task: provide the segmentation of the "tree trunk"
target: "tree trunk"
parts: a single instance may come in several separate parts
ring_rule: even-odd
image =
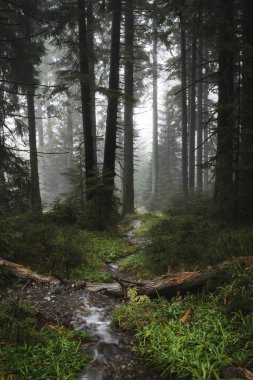
[[[28,119],[29,142],[30,152],[30,158],[31,180],[31,201],[32,211],[36,213],[42,213],[42,209],[40,191],[39,181],[38,164],[37,148],[36,135],[36,126],[35,111],[34,98],[35,94],[35,90],[33,86],[29,86],[27,90],[27,97]],[[33,67],[30,66],[29,69],[31,73],[31,84],[34,80],[33,75]]]
[[[39,153],[44,152],[44,145],[45,141],[44,136],[44,128],[43,115],[43,111],[42,104],[40,99],[37,99],[36,108],[36,126],[38,138],[38,151]],[[38,162],[39,168],[40,189],[42,193],[45,187],[45,174],[46,168],[45,161],[45,157],[43,154],[39,154]]]
[[[25,34],[27,41],[25,61],[26,67],[26,80],[29,85],[25,86],[26,97],[28,118],[29,151],[30,161],[30,180],[31,208],[33,213],[42,214],[42,208],[39,182],[38,161],[37,149],[36,126],[35,103],[35,84],[34,86],[35,78],[35,70],[34,65],[31,60],[32,58],[30,50],[32,49],[31,37],[30,37],[34,29],[33,20],[27,18],[25,22]]]
[[[83,129],[84,139],[85,157],[86,185],[87,201],[91,200],[94,196],[94,190],[90,189],[95,185],[91,183],[94,177],[96,169],[96,164],[95,153],[93,147],[94,140],[93,137],[92,116],[91,105],[91,97],[90,84],[89,69],[87,41],[86,18],[85,4],[85,0],[78,0],[79,20],[78,24],[79,34],[79,52],[80,56],[81,90],[82,115],[83,119]]]
[[[201,78],[203,77],[203,67],[202,69],[203,61],[203,38],[201,34],[199,38],[198,51],[199,55],[198,62],[198,114],[198,119],[197,142],[197,187],[198,191],[202,191],[203,187],[203,171],[202,167],[203,159],[203,83]]]
[[[190,119],[190,131],[189,154],[189,190],[194,192],[195,182],[195,143],[196,121],[196,59],[197,61],[196,37],[195,33],[192,33],[192,49],[191,72],[191,87],[190,108],[191,112]]]
[[[234,18],[234,8],[232,0],[219,0],[219,7],[220,28],[219,33],[219,74],[218,88],[219,92],[218,109],[217,144],[216,171],[216,197],[218,214],[221,218],[229,221],[233,221],[235,216],[235,202],[233,176],[233,153],[235,116],[234,113],[234,34],[233,30]]]
[[[243,59],[242,102],[241,122],[242,122],[241,143],[240,182],[240,202],[241,220],[248,222],[253,222],[253,143],[253,67],[253,31],[252,27],[253,23],[253,4],[252,0],[243,0],[244,9],[243,10],[243,28],[244,34]]]
[[[134,100],[134,89],[133,82],[134,66],[133,68],[134,60],[133,46],[134,42],[134,23],[133,4],[133,0],[126,0],[125,25],[125,98],[124,121],[125,128],[124,139],[124,162],[123,185],[123,198],[122,213],[125,214],[134,212],[134,139],[133,122]]]
[[[186,36],[185,23],[184,16],[180,15],[181,39],[181,85],[182,89],[181,93],[182,111],[182,189],[185,194],[189,193],[188,192],[188,131],[187,110],[187,89],[186,91],[187,83],[187,79],[186,56]]]
[[[90,91],[91,109],[92,129],[93,151],[95,165],[97,165],[97,148],[96,127],[96,102],[95,98],[96,94],[95,86],[96,88],[95,67],[95,63],[94,40],[94,22],[93,5],[92,1],[89,1],[87,7],[87,40],[88,54],[89,64],[90,86]]]
[[[209,92],[209,87],[208,83],[204,83],[203,104],[203,111],[204,131],[204,142],[205,140],[204,147],[204,163],[207,165],[209,158],[209,143],[208,139],[209,135],[209,127],[208,123],[209,117],[208,98]],[[209,172],[208,167],[204,169],[204,189],[207,190],[209,186]]]
[[[156,209],[158,205],[158,148],[158,62],[157,57],[158,53],[157,48],[158,50],[158,31],[155,25],[153,32],[153,133],[152,156],[152,206]]]
[[[1,115],[0,113],[0,213],[4,210],[7,205],[4,203],[6,203],[4,199],[5,188],[5,184],[6,180],[5,179],[4,158],[5,137],[4,134],[5,113],[4,104],[4,86],[2,82],[0,85],[1,92],[0,90],[0,102],[2,113]]]
[[[41,152],[43,152],[44,146],[44,137],[43,120],[43,114],[42,105],[40,100],[38,100],[37,105],[37,110],[36,114],[37,122],[36,122],[38,137],[38,150]]]
[[[72,167],[73,157],[74,144],[73,129],[73,114],[72,109],[73,105],[70,97],[68,95],[67,110],[67,120],[66,147],[67,151],[69,151],[69,153],[67,155],[67,169],[71,168]]]
[[[104,155],[103,176],[105,187],[105,203],[106,213],[109,217],[113,210],[113,198],[114,184],[115,170],[117,130],[118,103],[119,93],[119,76],[120,54],[120,36],[121,14],[121,0],[112,0],[112,21],[111,44],[110,69],[109,84],[109,93],[106,125],[105,144]]]

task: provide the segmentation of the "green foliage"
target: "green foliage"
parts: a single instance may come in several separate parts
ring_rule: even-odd
[[[218,293],[217,298],[220,303],[225,306],[227,311],[230,313],[239,311],[244,314],[249,314],[253,312],[253,265],[251,265],[244,267],[238,264],[232,266],[229,270],[231,279]]]
[[[72,224],[76,223],[78,213],[76,207],[73,205],[69,203],[60,201],[60,199],[57,199],[54,203],[52,211],[48,214],[48,218],[54,222],[61,225],[65,225]]]
[[[80,235],[86,242],[87,251],[92,255],[100,259],[104,262],[109,263],[115,260],[120,257],[124,257],[132,253],[134,249],[133,247],[127,245],[120,237],[116,235],[103,232],[98,232],[94,233],[85,231],[80,231]]]
[[[49,325],[40,330],[37,328],[37,321],[32,311],[27,305],[13,301],[2,301],[0,311],[0,343],[1,347],[0,356],[0,376],[6,377],[11,374],[14,378],[22,380],[39,380],[43,379],[52,380],[67,380],[76,379],[76,375],[89,359],[85,354],[81,352],[81,343],[90,340],[89,336],[68,330],[62,327]]]
[[[0,217],[0,226],[2,226],[0,234],[0,244],[2,257],[6,259],[10,259],[29,266],[34,270],[47,274],[51,273],[65,277],[77,278],[89,281],[110,281],[110,275],[105,265],[119,258],[127,256],[134,252],[134,247],[130,246],[115,233],[103,232],[94,232],[81,230],[76,226],[61,223],[57,225],[53,220],[55,215],[48,214],[42,217],[35,217],[31,215],[6,219]]]
[[[144,237],[148,237],[150,236],[150,232],[154,226],[156,226],[159,222],[164,220],[164,218],[167,218],[164,215],[158,212],[154,213],[145,213],[138,215],[138,219],[142,222],[140,226],[134,231],[134,235],[137,236]]]
[[[6,215],[10,213],[25,212],[29,210],[30,204],[30,188],[29,167],[28,162],[23,159],[17,155],[10,149],[1,143],[1,137],[0,139],[0,154],[1,168],[0,191],[0,214]]]
[[[15,253],[22,239],[22,235],[18,230],[18,219],[17,217],[9,218],[5,218],[0,216],[0,247],[1,257],[8,259],[11,259]]]
[[[20,231],[22,234],[22,240],[16,254],[16,258],[23,263],[27,264],[31,263],[34,269],[55,273],[62,274],[69,276],[69,271],[76,266],[85,262],[85,248],[81,243],[77,237],[77,231],[74,227],[68,226],[63,226],[61,227],[47,220],[40,220],[26,219],[26,223],[22,223],[19,227]]]
[[[79,238],[85,243],[86,251],[86,264],[79,267],[75,272],[75,276],[79,278],[87,280],[87,281],[110,282],[111,280],[110,276],[107,270],[105,265],[111,262],[116,260],[117,258],[124,257],[129,255],[133,252],[134,248],[128,245],[119,237],[117,235],[104,232],[91,232],[83,230],[79,232]]]
[[[84,174],[84,159],[82,155],[82,151],[79,151],[76,158],[75,158],[72,166],[66,174],[72,190],[66,195],[66,199],[62,204],[66,210],[66,205],[73,210],[76,216],[78,225],[80,228],[84,228],[100,230],[112,229],[119,222],[119,199],[114,195],[112,195],[112,210],[108,210],[107,206],[108,202],[108,192],[110,193],[113,186],[110,179],[105,178],[104,174],[99,170],[95,171],[90,177],[88,181]],[[87,201],[87,197],[90,199]]]
[[[189,215],[170,217],[161,219],[148,230],[144,235],[145,237],[149,232],[151,239],[151,243],[146,250],[148,257],[149,263],[157,274],[167,271],[168,265],[177,269],[188,267],[195,268],[201,266],[216,264],[221,261],[229,259],[235,256],[246,256],[251,254],[251,249],[253,242],[253,231],[251,227],[243,228],[232,228],[219,225],[211,220],[200,216]]]
[[[10,344],[31,343],[36,337],[36,333],[35,329],[36,325],[36,320],[31,310],[27,304],[18,302],[14,300],[10,301],[6,301],[2,300],[0,304],[1,304],[0,313],[0,340]]]
[[[125,329],[136,329],[136,351],[147,359],[151,364],[156,366],[161,372],[161,378],[169,378],[174,374],[182,379],[207,380],[220,379],[222,369],[230,365],[241,365],[251,358],[250,346],[247,342],[251,340],[253,331],[252,324],[252,314],[244,317],[240,313],[229,316],[225,313],[223,307],[219,305],[214,297],[192,297],[188,296],[182,301],[174,300],[170,303],[163,299],[153,301],[146,298],[140,298],[131,297],[131,302],[115,310],[115,323]],[[181,319],[190,307],[193,312],[192,316],[188,323],[183,323]]]
[[[150,263],[147,256],[144,252],[140,252],[142,253],[136,253],[129,256],[125,258],[120,261],[120,269],[123,271],[129,271],[130,275],[136,279],[138,280],[141,279],[148,278],[152,277],[152,270],[150,267]]]
[[[203,215],[209,214],[213,206],[214,202],[212,193],[205,193],[189,194],[186,198],[185,194],[179,193],[170,198],[169,204],[166,209],[166,214],[173,216],[185,215],[189,214],[198,216]]]

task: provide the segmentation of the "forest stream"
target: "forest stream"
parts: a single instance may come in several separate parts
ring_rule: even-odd
[[[88,353],[92,359],[83,373],[80,374],[79,380],[110,380],[114,379],[151,380],[157,379],[157,376],[146,366],[144,361],[137,354],[133,352],[133,335],[119,331],[112,323],[113,315],[113,309],[118,306],[123,302],[121,298],[110,297],[100,292],[95,292],[84,289],[76,289],[59,285],[46,285],[40,286],[34,284],[15,289],[15,294],[22,299],[27,299],[35,309],[48,321],[56,321],[68,325],[72,325],[76,330],[87,332],[92,336],[92,341],[88,349]],[[142,238],[138,238],[134,236],[134,230],[139,227],[141,222],[133,219],[131,229],[124,237],[129,244],[140,245],[140,252],[148,241]],[[120,271],[120,258],[116,261],[108,264],[108,270],[114,278],[122,276],[123,278],[124,273]],[[97,285],[103,288],[103,284],[94,284],[95,288]]]
[[[89,332],[93,338],[93,343],[90,348],[89,352],[93,359],[80,377],[80,380],[132,379],[154,379],[156,378],[144,365],[141,359],[132,351],[133,345],[133,337],[126,334],[121,333],[112,326],[112,314],[113,308],[121,304],[122,300],[118,299],[112,299],[104,295],[95,296],[89,292],[84,294],[83,303],[83,307],[80,309],[73,322],[74,327],[79,330]],[[142,238],[135,237],[133,232],[142,223],[138,220],[133,220],[131,230],[124,236],[129,244],[138,244],[142,247],[147,241]],[[123,274],[120,271],[120,259],[109,264],[108,269],[111,273],[113,277],[119,277]]]

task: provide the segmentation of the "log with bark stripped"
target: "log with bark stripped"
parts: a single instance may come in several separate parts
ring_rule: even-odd
[[[239,257],[230,261],[224,262],[216,266],[211,266],[204,270],[190,272],[170,273],[150,280],[146,280],[139,283],[129,281],[129,278],[125,281],[122,277],[117,283],[107,284],[87,284],[87,289],[93,292],[103,292],[109,295],[118,297],[122,297],[126,294],[125,287],[132,286],[136,288],[139,295],[145,294],[151,297],[157,297],[159,294],[170,298],[180,294],[182,295],[188,292],[195,293],[202,290],[204,286],[209,285],[208,289],[213,290],[218,286],[220,286],[222,281],[229,277],[228,267],[233,263],[238,263],[242,265],[253,265],[253,257],[249,256],[244,257]],[[124,287],[122,287],[122,283],[126,283]]]
[[[20,264],[19,264],[0,258],[0,268],[2,267],[6,268],[12,276],[25,280],[30,280],[36,282],[44,283],[59,284],[61,281],[58,279],[51,276],[46,276],[39,274]]]

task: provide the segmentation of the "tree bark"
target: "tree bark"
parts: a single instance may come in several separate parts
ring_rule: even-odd
[[[0,102],[2,113],[1,115],[0,113],[0,195],[1,193],[0,202],[0,212],[3,212],[7,205],[4,203],[6,203],[4,199],[5,188],[5,184],[6,180],[5,179],[4,158],[4,152],[5,142],[4,129],[5,117],[4,110],[5,112],[4,105],[4,86],[2,82],[0,85],[1,92],[0,90]]]
[[[38,162],[37,150],[36,133],[36,128],[35,107],[34,102],[35,90],[33,86],[30,86],[27,90],[27,97],[28,119],[29,142],[30,154],[30,158],[31,180],[31,201],[32,211],[36,213],[42,213],[42,206],[41,201],[39,181]],[[29,67],[30,72],[33,73],[33,67]],[[31,84],[34,80],[32,73],[31,76]]]
[[[208,98],[209,92],[209,87],[208,83],[204,83],[203,96],[203,111],[204,131],[204,142],[205,140],[204,147],[204,155],[203,160],[204,158],[204,163],[207,165],[209,157],[209,143],[208,139],[209,135],[209,127],[208,123],[209,115]],[[204,169],[204,189],[207,190],[209,186],[209,172],[208,167]]]
[[[42,283],[50,283],[57,284],[61,281],[57,279],[50,276],[51,277],[49,277],[36,273],[20,264],[14,263],[0,258],[0,268],[3,267],[7,268],[12,276],[23,279],[24,280],[29,280]]]
[[[81,87],[81,100],[82,106],[83,128],[84,139],[85,157],[86,183],[86,191],[87,201],[90,201],[94,196],[94,190],[91,190],[95,184],[91,184],[93,177],[94,179],[96,168],[96,164],[95,153],[93,147],[94,140],[93,137],[92,116],[91,103],[91,97],[88,54],[87,37],[86,19],[85,0],[78,0],[79,20],[78,19],[79,39],[80,69],[81,79],[80,83]]]
[[[215,192],[217,204],[217,209],[219,217],[228,221],[233,221],[235,217],[235,200],[233,176],[233,157],[234,153],[233,149],[235,124],[234,105],[234,34],[233,30],[234,20],[234,6],[232,0],[219,0],[219,16],[220,20],[219,35],[219,72],[218,89],[219,93],[218,108],[217,144],[216,171],[216,187]]]
[[[66,148],[69,152],[67,155],[67,169],[68,169],[72,167],[73,159],[74,141],[73,130],[73,114],[72,109],[73,105],[72,104],[71,99],[68,95],[67,106],[67,122],[66,141]]]
[[[126,293],[128,287],[135,287],[139,296],[145,294],[153,298],[157,298],[159,296],[163,296],[170,298],[177,296],[178,294],[183,295],[189,293],[196,293],[202,290],[207,284],[209,290],[213,290],[222,285],[220,284],[229,278],[229,273],[227,270],[234,263],[238,263],[243,266],[253,264],[253,259],[250,255],[246,257],[239,257],[229,262],[224,262],[216,266],[210,267],[204,270],[193,272],[184,272],[167,274],[151,280],[146,280],[142,282],[133,282],[130,280],[121,278],[116,279],[117,283],[107,284],[93,284],[87,283],[87,290],[94,292],[103,292],[111,296],[120,297],[125,297]]]
[[[198,118],[197,141],[197,187],[198,191],[202,191],[203,187],[203,171],[202,167],[203,159],[203,83],[201,78],[203,77],[203,71],[202,67],[203,63],[203,38],[201,33],[199,37],[198,50],[199,55],[198,60],[198,81],[199,79],[198,88]]]
[[[240,191],[239,189],[241,219],[246,222],[253,222],[253,212],[252,214],[253,206],[253,70],[252,66],[253,62],[253,32],[252,28],[253,22],[253,3],[249,0],[243,0],[243,29],[244,43],[243,47],[242,88],[242,105],[241,120],[242,124],[241,139],[241,147],[240,151],[241,155],[240,170]]]
[[[186,57],[186,35],[184,15],[180,15],[181,40],[181,85],[182,89],[181,93],[182,113],[182,189],[184,194],[188,194],[188,130],[187,109],[187,89],[186,91],[187,84],[187,80]]]
[[[126,0],[125,23],[125,98],[124,121],[125,130],[124,133],[124,161],[123,184],[123,200],[122,211],[123,215],[134,212],[134,137],[133,122],[134,100],[134,87],[133,83],[134,67],[134,54],[133,50],[134,40],[134,23],[133,4],[133,0]]]
[[[192,48],[191,71],[191,85],[190,108],[191,112],[190,119],[190,131],[189,154],[189,190],[194,192],[195,184],[195,143],[196,121],[196,64],[197,60],[196,39],[196,34],[192,32]]]
[[[121,0],[112,0],[112,21],[111,44],[110,69],[109,84],[109,93],[106,126],[104,156],[103,175],[105,190],[105,196],[104,205],[106,209],[106,213],[109,217],[113,210],[113,202],[114,182],[115,172],[116,150],[117,146],[116,142],[117,138],[117,122],[118,110],[119,88],[119,76],[120,54],[120,36],[121,14]]]
[[[152,203],[154,208],[157,208],[158,204],[158,169],[159,171],[158,164],[158,56],[158,31],[155,25],[153,32],[153,132],[152,155]]]
[[[96,126],[96,88],[95,67],[95,63],[94,40],[94,13],[93,4],[90,0],[87,5],[87,43],[88,53],[89,65],[90,85],[90,89],[91,111],[92,131],[93,151],[95,165],[97,165],[97,149]]]
[[[36,124],[37,128],[38,138],[38,150],[41,152],[43,152],[44,146],[44,137],[43,120],[43,114],[42,105],[40,100],[38,100],[37,105],[37,110],[36,114],[37,120]]]
[[[37,148],[36,127],[35,102],[34,97],[35,99],[35,70],[33,60],[34,58],[31,51],[33,47],[31,40],[31,35],[34,28],[33,21],[28,18],[25,21],[24,28],[25,26],[25,34],[27,41],[27,45],[25,50],[26,78],[28,85],[24,87],[26,92],[26,96],[28,119],[29,150],[30,162],[30,182],[31,206],[32,212],[40,214],[42,213],[42,209],[39,180]]]

